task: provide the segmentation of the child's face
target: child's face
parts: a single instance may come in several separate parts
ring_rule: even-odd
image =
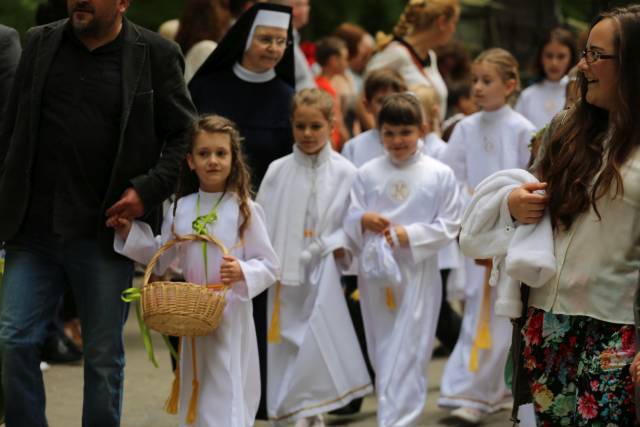
[[[569,63],[571,59],[571,53],[569,48],[563,44],[562,44],[557,41],[553,40],[546,44],[543,49],[541,55],[542,66],[546,77],[551,81],[559,81],[567,72],[569,67]]]
[[[505,105],[509,96],[515,88],[516,84],[515,80],[511,79],[506,81],[503,81],[497,70],[495,65],[485,62],[474,63],[472,67],[472,95],[473,99],[478,106],[487,111],[494,111]]]
[[[408,159],[416,152],[419,139],[425,134],[425,125],[393,125],[385,122],[380,129],[383,145],[386,150],[394,160],[400,162]]]
[[[198,133],[191,152],[187,154],[187,161],[191,170],[195,171],[200,183],[200,187],[203,191],[210,192],[220,192],[224,191],[225,185],[231,171],[232,159],[231,143],[230,136],[224,133],[210,133],[202,131]]]
[[[265,72],[275,67],[281,60],[287,46],[287,30],[281,28],[264,26],[257,26],[255,30],[251,44],[248,50],[244,53],[242,61],[243,66],[253,72]]]
[[[375,92],[371,99],[365,99],[365,103],[367,108],[369,112],[373,115],[376,129],[378,126],[378,116],[382,107],[382,102],[383,98],[396,92],[392,88],[388,88]]]
[[[309,105],[298,105],[293,114],[293,130],[294,138],[298,147],[305,153],[310,155],[317,154],[327,143],[330,137],[331,129],[331,124],[326,118],[320,109]]]

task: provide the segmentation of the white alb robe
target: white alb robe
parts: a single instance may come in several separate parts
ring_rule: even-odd
[[[469,369],[472,350],[482,312],[487,309],[483,306],[485,267],[475,264],[474,260],[467,258],[465,262],[466,274],[465,305],[462,327],[458,341],[445,367],[441,382],[441,396],[437,404],[447,407],[472,407],[488,412],[495,411],[511,399],[510,393],[504,382],[504,370],[511,338],[511,325],[509,320],[495,315],[492,309],[497,297],[496,288],[490,288],[489,309],[489,327],[491,338],[491,349],[478,349],[478,370],[474,372]],[[474,188],[487,176],[504,169],[525,168],[529,160],[529,143],[535,128],[526,118],[506,105],[493,112],[481,111],[465,118],[458,123],[448,143],[444,161],[452,167],[458,180],[468,193],[473,193]]]
[[[566,98],[566,89],[569,79],[565,75],[561,80],[554,82],[545,79],[526,88],[520,95],[515,107],[515,110],[521,114],[531,122],[538,131],[550,122],[555,115],[564,109]]]
[[[281,423],[326,412],[343,406],[352,400],[372,392],[372,386],[349,314],[340,281],[340,272],[332,251],[341,248],[346,249],[348,263],[350,256],[350,243],[342,228],[342,222],[347,208],[351,184],[356,172],[355,167],[333,150],[328,142],[318,155],[306,155],[296,145],[292,154],[272,162],[258,192],[257,199],[265,208],[267,227],[277,252],[282,260],[282,274],[279,294],[281,342],[268,344],[268,379],[267,408],[270,420]],[[268,318],[272,319],[278,291],[273,287],[269,294]]]
[[[207,227],[209,234],[217,238],[230,250],[230,254],[238,259],[245,277],[245,281],[233,283],[226,297],[227,303],[220,326],[213,334],[196,338],[196,364],[200,390],[197,417],[193,424],[185,423],[192,390],[192,351],[191,338],[182,340],[180,366],[180,400],[179,425],[185,427],[244,427],[253,426],[260,396],[260,379],[258,354],[251,299],[275,283],[278,272],[278,260],[269,240],[262,210],[256,203],[250,201],[251,215],[250,224],[244,233],[242,245],[239,245],[238,230],[242,220],[236,195],[226,194],[217,208],[218,220]],[[154,271],[161,275],[174,259],[178,258],[180,267],[187,281],[200,284],[220,283],[220,269],[222,253],[215,245],[207,244],[207,279],[201,242],[189,242],[176,245],[162,255]],[[173,238],[171,228],[174,221],[173,210],[169,209],[164,221],[161,236],[155,237],[149,226],[136,220],[125,243],[116,236],[113,247],[117,252],[146,265],[160,246]],[[208,214],[222,194],[200,191],[179,199],[175,218],[175,230],[178,235],[193,234],[192,223],[196,218],[198,194],[200,198],[200,215]]]
[[[402,284],[392,289],[396,308],[388,308],[386,288],[362,275],[358,279],[368,352],[376,374],[376,391],[378,398],[378,425],[383,426],[411,426],[417,424],[426,402],[427,387],[426,368],[432,351],[442,294],[437,258],[438,251],[457,236],[460,224],[461,210],[458,187],[451,169],[419,151],[402,164],[395,165],[388,155],[376,158],[359,169],[351,193],[351,204],[344,224],[345,230],[361,251],[371,234],[370,230],[363,233],[361,223],[363,213],[369,211],[376,212],[389,219],[392,225],[402,225],[407,231],[410,245],[394,249],[394,257],[402,274]]]

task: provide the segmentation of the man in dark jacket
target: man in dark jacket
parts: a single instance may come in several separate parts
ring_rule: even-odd
[[[6,253],[3,302],[0,317],[0,341],[2,345],[7,427],[45,426],[45,394],[39,366],[41,342],[66,284],[73,290],[83,330],[85,365],[83,426],[119,426],[123,383],[124,354],[122,331],[129,307],[120,300],[120,293],[132,283],[133,263],[113,252],[113,233],[104,226],[107,214],[142,219],[157,226],[157,207],[174,189],[184,149],[183,134],[195,115],[183,78],[183,59],[177,46],[123,18],[130,0],[67,0],[70,19],[29,30],[0,132],[0,240],[5,242]]]

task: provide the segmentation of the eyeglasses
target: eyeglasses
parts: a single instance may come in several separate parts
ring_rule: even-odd
[[[617,59],[617,55],[609,54],[605,54],[599,51],[588,49],[584,49],[581,53],[581,58],[584,58],[587,64],[591,64],[601,59]]]
[[[282,37],[260,36],[256,36],[255,40],[264,47],[268,47],[273,44],[275,47],[280,48],[287,46],[289,44],[287,38]]]

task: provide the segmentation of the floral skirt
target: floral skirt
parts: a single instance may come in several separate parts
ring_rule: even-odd
[[[527,320],[522,330],[524,338],[524,364],[533,398],[537,422],[541,426],[633,426],[635,421],[634,387],[628,370],[636,350],[634,326],[609,323],[585,316],[558,315],[529,307]]]

